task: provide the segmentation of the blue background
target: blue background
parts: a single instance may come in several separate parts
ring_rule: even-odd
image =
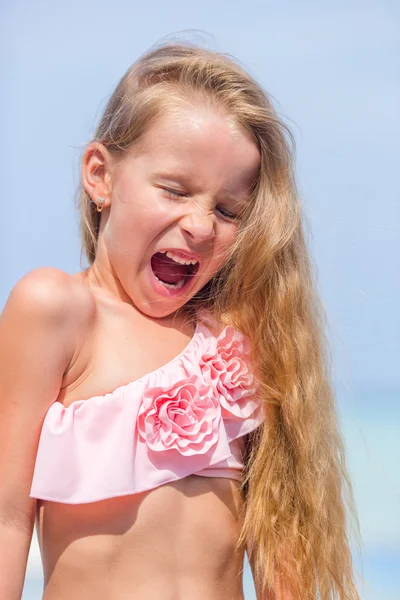
[[[97,0],[60,2],[7,0],[1,3],[2,81],[5,89],[0,99],[3,121],[0,154],[2,169],[0,239],[1,262],[0,307],[16,281],[32,268],[48,264],[75,273],[80,267],[80,247],[74,197],[79,178],[79,159],[110,93],[129,65],[150,46],[171,33],[235,55],[276,99],[275,106],[292,128],[297,142],[297,169],[300,190],[313,233],[311,248],[319,273],[319,287],[329,318],[338,402],[364,542],[362,600],[400,600],[400,451],[399,436],[400,412],[399,337],[400,210],[398,169],[399,111],[399,3],[384,1],[353,0],[325,3],[310,1],[212,1],[192,2],[155,0],[148,3]],[[34,539],[29,560],[24,600],[40,598],[41,580],[39,553]],[[248,566],[245,570],[246,600],[255,598]]]

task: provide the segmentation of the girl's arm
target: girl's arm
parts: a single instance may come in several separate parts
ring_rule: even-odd
[[[5,600],[19,600],[21,597],[34,522],[36,501],[29,497],[30,488],[41,427],[46,411],[58,396],[64,373],[72,359],[77,335],[73,307],[78,310],[71,285],[72,277],[55,269],[39,269],[26,275],[13,289],[0,318],[0,599]]]

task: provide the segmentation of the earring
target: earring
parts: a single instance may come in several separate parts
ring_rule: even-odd
[[[104,206],[105,200],[103,197],[99,197],[97,201],[98,202],[97,207],[97,211],[100,212],[102,211]]]

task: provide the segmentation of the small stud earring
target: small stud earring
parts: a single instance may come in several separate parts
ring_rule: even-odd
[[[103,197],[99,197],[97,201],[97,210],[98,212],[102,212],[104,206],[105,200]]]

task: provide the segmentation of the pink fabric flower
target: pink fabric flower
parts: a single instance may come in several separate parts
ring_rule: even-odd
[[[167,388],[158,387],[148,388],[144,393],[142,404],[139,410],[137,424],[139,434],[151,450],[158,452],[174,449],[186,456],[207,453],[211,447],[217,443],[221,411],[218,399],[213,396],[207,386],[199,380],[198,376],[192,375],[190,378],[176,382]]]
[[[216,352],[203,354],[201,364],[202,369],[206,377],[210,378],[220,396],[219,400],[223,408],[237,417],[245,419],[252,415],[259,405],[255,397],[257,386],[254,376],[249,367],[249,358],[250,348],[247,339],[239,332],[228,325],[223,331],[217,342]]]

